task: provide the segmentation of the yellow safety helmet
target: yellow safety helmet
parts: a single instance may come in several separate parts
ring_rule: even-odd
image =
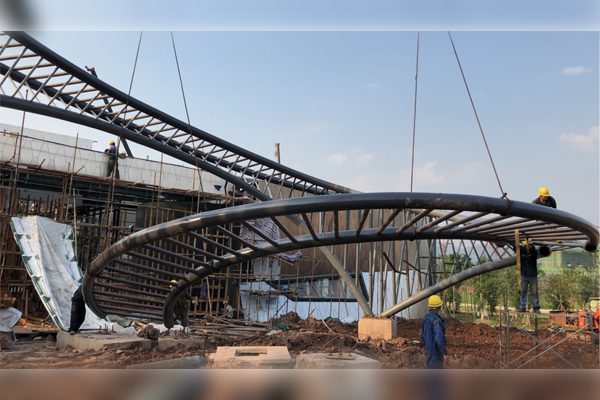
[[[115,143],[112,139],[109,143],[110,145],[114,145]]]
[[[442,305],[442,301],[440,297],[436,295],[433,295],[429,297],[428,302],[428,307],[431,308],[440,308]]]
[[[176,286],[177,285],[177,281],[173,279],[172,281],[171,279],[171,286]]]
[[[540,194],[538,195],[545,196],[549,196],[549,192],[547,188],[545,187],[541,187],[538,192]]]

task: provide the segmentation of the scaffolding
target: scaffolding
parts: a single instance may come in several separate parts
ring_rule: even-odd
[[[111,244],[134,232],[156,224],[196,213],[200,208],[206,210],[232,206],[245,201],[226,194],[204,192],[199,189],[199,179],[192,183],[197,188],[183,189],[161,186],[160,173],[152,183],[123,181],[105,177],[101,168],[100,174],[81,173],[82,165],[90,162],[89,158],[81,159],[81,152],[92,153],[101,159],[106,156],[100,152],[93,152],[87,147],[78,147],[78,137],[72,145],[25,134],[21,130],[5,131],[0,137],[6,141],[3,150],[8,151],[6,144],[14,143],[13,155],[0,157],[0,294],[7,294],[16,299],[14,306],[23,312],[23,316],[32,320],[43,320],[47,318],[47,313],[35,291],[12,233],[10,222],[11,217],[40,216],[71,225],[74,231],[77,257],[80,267],[84,272],[94,258]],[[192,315],[214,312],[227,296],[216,290],[201,308],[193,310]],[[50,169],[47,161],[57,149],[72,156],[66,168]],[[225,282],[225,287],[233,276],[229,273],[211,278],[210,288],[218,290],[218,282]],[[42,162],[34,165],[30,161],[41,158]],[[159,169],[161,173],[165,164],[161,162]],[[28,157],[21,157],[24,151],[28,152]],[[52,135],[52,139],[57,140],[60,135]],[[169,165],[171,169],[184,167]],[[199,178],[199,171],[192,173]]]
[[[94,160],[104,160],[105,154],[90,150],[90,144],[79,138],[66,139],[54,134],[48,137],[31,134],[27,129],[15,127],[12,131],[5,131],[2,138],[14,148],[11,154],[0,157],[0,293],[8,293],[16,299],[14,306],[23,312],[24,317],[33,320],[47,320],[47,313],[33,286],[10,228],[11,217],[40,216],[71,225],[74,231],[77,260],[83,273],[101,251],[122,238],[151,226],[198,213],[253,202],[236,188],[226,184],[218,193],[204,192],[200,178],[195,180],[191,189],[167,187],[163,177],[176,167],[162,162],[155,167],[151,182],[120,180],[104,176],[103,165],[94,167]],[[306,316],[321,313],[336,317],[342,314],[353,321],[362,316],[356,301],[335,269],[317,249],[303,251],[302,259],[294,263],[273,257],[266,257],[228,269],[205,279],[190,289],[191,296],[199,303],[191,306],[190,317],[219,316],[231,305],[235,309],[234,317],[264,320],[293,311]],[[429,254],[431,244],[417,242],[411,243],[360,243],[332,247],[333,252],[347,268],[354,282],[369,299],[369,305],[376,311],[381,311],[400,296],[399,279],[417,268],[430,270],[429,262],[441,258]],[[185,260],[199,248],[218,256],[221,252],[217,246],[200,242],[197,237],[188,236],[184,241],[187,249],[165,239],[133,256],[118,260],[112,268],[132,263],[139,266],[137,273],[143,273],[143,267],[152,266],[157,255],[165,262],[194,268],[193,260]],[[331,214],[315,213],[310,216],[311,223],[321,231],[334,222]],[[231,237],[217,231],[205,233],[215,243],[234,248]],[[390,216],[383,213],[365,220],[365,227],[375,226]],[[346,227],[357,223],[358,216],[349,213],[340,216]],[[130,307],[131,299],[123,296],[113,303],[124,311]],[[430,283],[418,274],[419,286],[406,288],[408,294]],[[283,229],[298,233],[300,228],[285,220]],[[385,301],[386,284],[392,286],[393,298]],[[52,163],[45,161],[60,152],[64,156],[62,167],[56,156]],[[259,317],[260,306],[274,302],[275,308],[263,308],[266,312]],[[401,259],[399,267],[390,264],[389,257],[396,261]],[[232,232],[239,232],[241,224],[229,227]],[[255,309],[255,314],[248,315],[244,308]],[[397,217],[403,221],[410,217],[407,213]],[[201,173],[197,168],[193,175],[199,178]],[[246,296],[247,304],[242,304],[241,295]],[[393,279],[386,280],[387,274],[393,274]],[[156,298],[148,300],[159,306]],[[138,159],[137,163],[152,162]],[[282,195],[294,196],[292,192]]]
[[[593,316],[588,314],[577,315],[581,322],[575,330],[565,330],[559,327],[552,331],[552,335],[542,340],[539,336],[540,329],[539,324],[539,319],[545,317],[560,317],[571,318],[573,314],[541,313],[524,313],[501,309],[499,321],[499,354],[501,367],[505,369],[522,368],[527,366],[536,368],[541,357],[550,354],[561,360],[565,368],[579,369],[586,368],[597,368],[598,364],[596,344],[594,344],[593,333]],[[561,354],[559,345],[570,340],[577,340],[578,350],[575,361],[572,357]],[[528,348],[516,350],[513,343],[511,352],[511,337],[517,335],[531,339],[532,345]],[[528,324],[532,324],[534,328],[532,333],[524,327]]]

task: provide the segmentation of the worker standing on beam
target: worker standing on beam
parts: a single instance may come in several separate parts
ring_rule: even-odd
[[[539,258],[537,250],[532,244],[531,238],[523,241],[520,247],[520,261],[521,265],[520,288],[520,306],[517,312],[526,312],[527,308],[527,292],[528,286],[531,293],[534,313],[540,313],[540,306],[538,294],[537,263],[537,259]]]
[[[541,187],[538,192],[539,196],[535,199],[531,203],[550,207],[556,209],[557,207],[555,199],[549,195],[549,190],[545,187]]]
[[[431,295],[428,300],[429,312],[423,317],[421,335],[423,341],[425,345],[427,369],[443,369],[444,362],[449,363],[448,353],[446,347],[445,326],[444,321],[439,314],[442,305],[442,301],[440,297],[436,295]]]
[[[120,179],[119,172],[117,164],[117,146],[116,148],[115,143],[112,139],[109,143],[109,148],[105,150],[109,158],[108,162],[107,171],[107,177],[111,176],[114,172],[116,179]]]

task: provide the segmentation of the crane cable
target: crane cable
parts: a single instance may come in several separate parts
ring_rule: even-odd
[[[140,35],[132,72],[129,89],[123,115],[123,123],[121,123],[121,129],[118,137],[117,150],[115,156],[115,164],[111,173],[111,182],[107,196],[107,203],[105,215],[105,223],[107,227],[109,226],[109,205],[114,204],[115,180],[116,171],[118,168],[119,149],[122,139],[122,134],[125,128],[126,115],[128,110],[128,106],[131,94],[133,84],[142,41],[143,30]],[[103,248],[104,250],[110,243],[111,229],[107,228],[108,232],[106,236]]]
[[[500,189],[502,194],[501,198],[507,198],[507,193],[503,189],[490,151],[483,130],[477,113],[475,107],[471,94],[469,90],[465,76],[450,32],[448,30],[448,33],[454,52],[466,89],[474,112],[484,143],[488,154]]]
[[[174,38],[172,30],[170,33],[173,47],[174,54],[181,90],[185,111],[187,119],[188,127],[189,134],[192,135],[192,128],[186,99],[185,95],[183,82],[180,69]],[[196,150],[194,148],[194,158],[196,166],[196,170],[200,172],[199,173],[200,193],[204,193],[201,170],[199,166],[198,161],[196,154]],[[206,201],[203,202],[204,206],[205,212],[208,211]],[[199,197],[197,201],[200,201]]]
[[[418,74],[419,52],[419,32],[417,32],[417,39],[416,62],[415,85],[414,103],[413,122],[412,150],[411,157],[411,171],[410,188],[410,192],[414,191],[413,190],[413,186],[414,164],[415,140],[416,119],[417,101],[417,92]]]

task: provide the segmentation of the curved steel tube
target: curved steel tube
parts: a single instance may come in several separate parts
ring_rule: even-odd
[[[254,183],[259,180],[298,191],[302,197],[306,194],[357,193],[351,189],[309,176],[251,152],[194,127],[121,92],[65,59],[22,32],[9,32],[10,38],[0,51],[15,47],[24,54],[29,49],[26,58],[37,57],[38,62],[30,65],[18,65],[21,56],[3,54],[3,61],[14,61],[13,65],[0,64],[0,74],[4,76],[2,83],[10,78],[16,89],[12,95],[0,94],[0,106],[35,113],[76,123],[107,132],[156,150],[203,169],[234,184],[263,201],[273,200],[269,196],[239,176],[246,176]],[[430,215],[444,216],[439,210],[474,211],[536,219],[542,215],[545,221],[580,232],[589,239],[583,248],[592,252],[598,245],[597,230],[581,218],[560,211],[540,210],[538,206],[498,199],[456,195],[414,194],[404,197],[405,204],[389,206],[398,209],[421,209],[432,210]],[[509,235],[468,232],[465,218],[464,234],[447,227],[437,233],[427,226],[416,231],[394,235],[382,226],[375,236],[369,230],[353,239],[347,237],[346,233],[337,234],[331,240],[326,233],[317,241],[302,237],[302,245],[306,247],[319,246],[355,296],[366,314],[371,313],[368,305],[339,260],[323,243],[333,244],[383,240],[402,240],[419,238],[489,240],[494,237],[497,243],[507,242]],[[90,277],[120,255],[122,250],[163,238],[209,225],[196,224],[191,219],[182,219],[150,228],[126,238],[129,242],[116,251],[114,245],[93,262],[84,280],[89,288],[83,295],[90,299],[95,312],[99,310],[93,301]],[[276,249],[261,248],[241,255],[230,255],[211,268],[201,268],[187,277],[168,297],[165,306],[200,276],[261,254],[272,254]],[[376,207],[384,208],[384,201],[369,197],[372,204],[366,205],[359,201],[353,205],[328,199],[321,202],[290,202],[291,206],[308,213],[332,210],[348,210],[354,208],[370,209]],[[52,99],[48,104],[35,103],[33,98],[29,100],[16,98],[22,89],[40,92]],[[241,213],[251,215],[246,219],[263,218],[278,206],[259,208],[243,208]],[[307,225],[285,204],[286,213],[273,215],[286,217],[308,234]],[[50,65],[65,72],[55,76],[53,72],[39,79],[33,74],[41,63],[45,67]],[[67,74],[63,85],[49,84],[49,80]],[[560,233],[542,237],[550,241],[559,237],[571,238]],[[229,212],[225,219],[240,222],[235,213]],[[107,113],[108,104],[121,110],[116,113]],[[276,246],[280,250],[288,247],[284,240]],[[81,99],[82,93],[91,93],[87,99]],[[97,105],[100,96],[106,107]],[[55,105],[54,100],[64,103],[65,107]],[[206,224],[210,223],[211,215],[207,215]],[[149,128],[162,125],[156,131]],[[387,194],[376,194],[381,199]],[[135,117],[126,119],[128,113]],[[458,219],[450,218],[457,223]]]
[[[63,94],[53,86],[29,77],[36,67],[31,65],[31,72],[27,75],[13,68],[18,62],[18,57],[4,57],[15,62],[11,67],[0,62],[0,73],[23,86],[39,91],[43,89],[45,94],[57,98],[67,105],[64,110],[51,102],[47,105],[38,104],[31,100],[15,98],[18,90],[11,97],[0,93],[0,106],[35,113],[87,126],[113,134],[164,153],[207,171],[233,184],[262,201],[268,201],[272,198],[261,191],[258,187],[235,175],[235,173],[249,177],[254,182],[260,180],[273,184],[277,184],[300,192],[302,196],[306,194],[348,193],[357,192],[351,189],[304,174],[235,145],[192,126],[123,93],[83,70],[22,32],[10,32],[9,36],[23,46],[34,52],[41,59],[48,60],[52,65],[65,71],[72,76],[66,82],[70,82],[73,78],[96,90],[96,95],[91,101],[81,100],[68,94]],[[319,249],[332,264],[358,300],[364,312],[369,315],[370,311],[367,302],[337,257],[327,248]],[[125,106],[125,113],[139,111],[132,120],[114,117],[103,108],[98,108],[92,104],[98,95],[108,95]],[[133,122],[140,113],[164,124],[158,132],[154,132]],[[295,224],[306,230],[305,224],[296,216],[287,217]],[[237,156],[234,162],[226,161],[226,156]],[[191,146],[200,139],[202,145]],[[145,118],[141,118],[141,123],[150,123]],[[173,129],[181,134],[171,134]],[[105,99],[104,103],[112,103]]]
[[[587,242],[580,245],[588,250],[597,248],[599,240],[598,231],[591,223],[564,211],[538,206],[532,204],[479,196],[448,194],[418,193],[367,193],[338,196],[334,195],[280,200],[250,204],[222,210],[216,210],[170,221],[133,234],[116,243],[100,255],[90,266],[84,280],[84,295],[89,306],[96,314],[103,315],[102,311],[95,303],[91,292],[94,280],[108,264],[127,251],[141,245],[182,233],[207,227],[239,222],[253,219],[319,212],[368,209],[433,209],[480,212],[534,219],[570,228],[587,237]],[[310,234],[295,237],[295,242],[288,238],[280,239],[275,246],[269,244],[261,246],[254,250],[248,248],[236,251],[237,255],[224,256],[222,260],[213,262],[213,268],[203,267],[187,274],[167,296],[163,311],[163,318],[166,326],[173,325],[172,308],[175,300],[190,286],[212,273],[244,261],[283,251],[328,245],[376,241],[431,239],[464,239],[508,244],[512,241],[499,236],[474,233],[456,227],[459,232],[453,233],[454,228],[436,233],[436,225],[421,231],[407,230],[398,235],[396,227],[389,226],[378,234],[375,229],[362,229],[358,236],[355,230],[317,234],[318,241]]]
[[[512,256],[504,259],[475,266],[452,276],[451,277],[439,282],[435,285],[431,286],[408,298],[385,311],[378,316],[382,317],[391,317],[405,309],[419,302],[452,286],[478,275],[512,266],[516,264],[516,256]]]

